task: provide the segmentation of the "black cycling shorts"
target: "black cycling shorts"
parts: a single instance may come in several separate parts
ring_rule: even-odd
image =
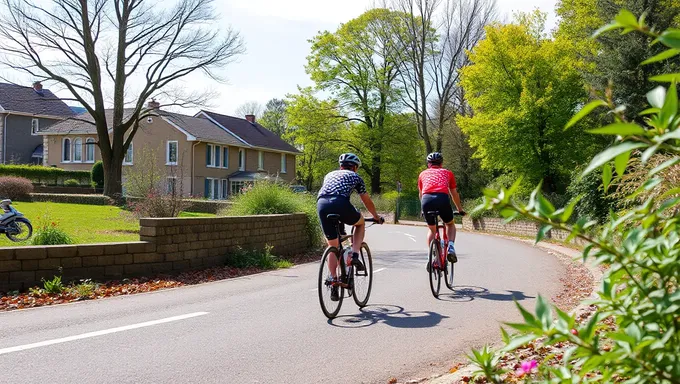
[[[425,194],[422,196],[421,207],[428,225],[436,225],[436,216],[426,214],[429,212],[438,211],[439,215],[445,223],[450,223],[454,220],[454,215],[451,202],[448,194],[442,193],[436,193],[432,194]]]
[[[349,225],[355,225],[362,217],[360,212],[353,206],[348,198],[341,196],[321,196],[317,202],[317,210],[321,224],[325,237],[329,240],[331,240],[339,238],[335,222],[327,218],[328,215],[333,214],[340,215],[340,222]],[[344,225],[340,228],[344,230]]]

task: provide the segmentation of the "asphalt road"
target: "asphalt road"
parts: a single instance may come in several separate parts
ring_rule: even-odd
[[[540,250],[518,242],[475,234],[460,233],[457,243],[459,259],[455,293],[443,286],[440,300],[432,298],[425,269],[426,250],[424,238],[427,228],[385,225],[368,228],[367,239],[374,256],[374,285],[369,306],[360,311],[351,300],[345,300],[340,316],[332,322],[327,321],[320,310],[316,290],[318,264],[308,264],[289,269],[236,279],[152,293],[0,314],[0,383],[386,383],[391,376],[403,380],[445,371],[454,359],[485,343],[499,341],[499,322],[520,319],[512,299],[532,308],[538,292],[549,297],[558,291],[563,268],[557,260]]]

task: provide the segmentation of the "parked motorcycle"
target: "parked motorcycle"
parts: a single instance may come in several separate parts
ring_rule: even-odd
[[[18,242],[24,241],[32,237],[33,229],[31,222],[12,206],[11,200],[2,200],[0,203],[0,207],[4,213],[0,217],[0,234],[4,233],[11,241]]]

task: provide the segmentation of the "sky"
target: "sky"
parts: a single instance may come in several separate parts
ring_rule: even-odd
[[[227,83],[217,83],[202,75],[193,75],[184,85],[194,91],[210,89],[216,93],[216,98],[210,101],[211,110],[225,114],[233,114],[240,105],[248,101],[256,101],[264,105],[270,98],[282,98],[297,91],[298,85],[303,87],[313,85],[305,71],[306,58],[310,52],[309,40],[323,30],[335,31],[339,24],[358,16],[371,7],[373,0],[216,0],[214,4],[221,19],[221,27],[230,26],[239,32],[245,42],[246,52],[235,61],[219,71]],[[548,13],[547,28],[552,29],[556,22],[554,10],[556,0],[496,0],[501,20],[509,20],[514,11],[528,12],[537,8]],[[57,96],[68,97],[68,92],[59,91]],[[192,114],[193,110],[183,111]]]

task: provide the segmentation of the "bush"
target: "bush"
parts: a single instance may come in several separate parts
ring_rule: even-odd
[[[653,171],[644,173],[644,183],[625,198],[634,203],[640,192],[649,196],[619,217],[615,215],[601,228],[597,228],[597,222],[581,217],[572,225],[568,224],[573,211],[575,201],[565,209],[556,210],[536,189],[527,206],[514,200],[512,188],[487,194],[483,207],[499,209],[508,220],[521,216],[533,219],[542,225],[536,240],[541,239],[549,229],[555,228],[570,232],[570,238],[578,238],[588,244],[583,253],[584,261],[608,265],[591,318],[578,323],[575,316],[563,312],[549,304],[547,300],[539,296],[534,313],[518,305],[524,321],[507,325],[517,331],[517,335],[502,334],[506,345],[501,351],[508,352],[538,340],[547,345],[566,344],[570,348],[563,354],[554,353],[538,364],[534,359],[526,370],[519,371],[520,380],[527,382],[560,383],[620,382],[644,384],[660,383],[665,384],[680,383],[680,216],[680,199],[677,188],[660,194],[664,187],[664,173],[680,162],[680,149],[678,142],[680,127],[677,85],[678,74],[656,76],[659,82],[671,83],[668,88],[659,86],[647,95],[653,107],[646,111],[645,126],[629,121],[608,91],[605,100],[595,100],[572,120],[577,121],[597,107],[607,107],[615,120],[614,124],[592,131],[611,137],[613,145],[593,158],[584,174],[602,168],[602,184],[605,190],[610,184],[619,182],[630,170],[637,172],[628,162],[638,149],[646,160],[658,152],[669,157]],[[675,30],[658,33],[644,24],[644,14],[639,19],[624,9],[605,30],[622,29],[626,32],[639,31],[651,37],[655,44],[678,48]],[[473,361],[480,367],[478,374],[493,383],[517,382],[517,376],[507,380],[502,375],[513,375],[498,368],[499,357],[487,349],[474,353]],[[664,56],[660,55],[653,60],[661,61]]]
[[[73,244],[74,242],[68,234],[59,228],[57,222],[51,219],[49,213],[47,213],[39,219],[38,227],[32,241],[32,245],[60,245]]]
[[[151,192],[143,198],[137,199],[137,201],[128,204],[129,209],[131,209],[137,217],[163,218],[164,217],[176,217],[190,205],[188,202],[177,196],[155,192]]]
[[[55,277],[51,280],[47,280],[43,279],[44,291],[47,293],[52,294],[56,294],[60,293],[64,291],[64,287],[62,283],[62,279],[61,276],[53,276]]]
[[[0,165],[0,176],[13,176],[26,178],[37,184],[43,183],[48,184],[57,185],[68,179],[75,179],[85,183],[90,179],[90,172],[84,171],[69,171],[54,167],[48,167],[33,165]]]
[[[104,195],[82,194],[57,194],[35,193],[30,194],[30,200],[34,202],[42,202],[65,203],[74,204],[97,205],[111,205],[115,202],[110,198]]]
[[[66,186],[79,186],[81,185],[79,181],[74,179],[69,179],[64,182],[65,187]]]
[[[271,182],[261,181],[234,198],[232,206],[220,212],[221,215],[232,216],[279,214],[305,213],[307,217],[307,230],[311,246],[315,246],[320,245],[322,240],[319,221],[316,209],[316,200],[313,195],[295,193],[287,187]]]
[[[567,190],[569,196],[573,198],[581,197],[575,208],[575,212],[577,216],[595,220],[599,223],[604,223],[609,219],[610,211],[615,208],[616,200],[604,193],[601,177],[594,173],[591,173],[582,177],[584,167],[579,167],[572,173],[572,181]]]
[[[102,188],[104,185],[104,175],[103,162],[101,161],[97,161],[92,167],[90,174],[90,178],[91,182],[96,184],[97,187]]]
[[[258,268],[267,270],[274,269],[287,268],[292,266],[292,263],[286,260],[282,260],[275,256],[271,252],[272,248],[268,246],[263,250],[246,250],[238,246],[235,251],[230,254],[225,265],[237,268]]]
[[[14,200],[25,199],[29,198],[31,193],[33,192],[33,186],[30,180],[20,177],[0,177],[0,199],[10,199]]]

